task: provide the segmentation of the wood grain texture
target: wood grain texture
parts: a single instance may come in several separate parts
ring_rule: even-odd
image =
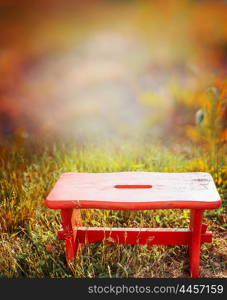
[[[114,244],[135,244],[150,245],[154,244],[159,245],[189,245],[191,241],[192,232],[188,229],[170,228],[115,228],[101,227],[103,228],[95,227],[77,227],[77,236],[78,242],[87,244],[88,243],[95,243],[104,241],[105,243]],[[201,243],[210,242],[212,241],[212,232],[204,232],[201,236]],[[66,240],[67,236],[63,229],[58,232],[58,238],[61,240]]]
[[[213,180],[210,174],[201,172],[185,173],[170,173],[148,172],[120,172],[116,173],[64,173],[59,179],[53,189],[48,196],[45,202],[48,207],[53,209],[72,208],[86,208],[109,209],[131,210],[150,209],[186,208],[191,209],[214,209],[220,207],[221,201]],[[119,185],[128,186],[151,186],[151,188],[115,188]]]

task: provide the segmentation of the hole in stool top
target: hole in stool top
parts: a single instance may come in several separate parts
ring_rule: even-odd
[[[134,185],[136,184],[131,185],[127,184],[129,185],[123,184],[125,185],[116,185],[113,187],[118,188],[126,189],[131,188],[142,188],[140,189],[147,188],[152,188],[152,185],[144,185],[138,184],[140,185]]]
[[[51,208],[55,209],[72,208],[118,209],[126,210],[137,209],[171,209],[175,208],[202,209],[212,209],[220,207],[221,201],[213,180],[210,174],[201,172],[185,173],[136,172],[91,173],[81,173],[79,172],[63,173],[46,199],[46,205]]]

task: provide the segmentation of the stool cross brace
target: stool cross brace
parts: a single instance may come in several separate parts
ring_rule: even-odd
[[[61,212],[63,229],[58,231],[58,238],[61,240],[65,240],[66,246],[66,258],[69,265],[77,255],[80,253],[84,244],[89,244],[99,242],[103,242],[111,244],[126,244],[149,245],[187,245],[189,248],[190,270],[191,277],[199,277],[200,273],[200,248],[202,243],[208,243],[212,242],[212,233],[206,231],[207,225],[202,222],[203,210],[191,210],[190,225],[189,229],[183,228],[182,229],[176,228],[130,228],[86,227],[82,227],[82,223],[81,214],[79,209],[62,209]]]
[[[60,209],[61,213],[63,229],[58,232],[58,239],[65,240],[66,246],[66,258],[69,265],[72,261],[81,251],[84,244],[103,242],[113,244],[160,245],[188,245],[190,265],[190,271],[191,277],[199,277],[200,273],[200,249],[202,243],[208,243],[212,241],[212,236],[211,232],[207,232],[207,226],[202,223],[203,213],[205,209],[215,209],[221,206],[221,200],[211,175],[203,172],[181,173],[137,172],[95,173],[73,173],[72,172],[62,174],[47,198],[45,202],[48,207],[52,209]],[[81,209],[135,210],[176,209],[190,209],[191,212],[189,228],[111,228],[83,227],[81,216]]]

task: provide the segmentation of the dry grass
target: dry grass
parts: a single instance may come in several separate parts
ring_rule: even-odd
[[[43,201],[60,173],[68,171],[91,172],[104,172],[133,170],[173,172],[196,171],[208,171],[214,175],[221,194],[224,195],[224,181],[217,176],[222,176],[221,170],[208,170],[210,164],[206,164],[207,157],[197,151],[198,156],[190,154],[171,153],[165,149],[158,147],[138,149],[127,147],[121,147],[97,149],[78,150],[77,148],[55,147],[43,149],[15,145],[10,147],[4,146],[1,151],[1,231],[0,250],[2,254],[0,258],[0,277],[7,277],[188,277],[188,260],[186,247],[180,246],[131,246],[98,244],[86,245],[81,256],[76,259],[71,270],[67,268],[65,258],[64,243],[56,240],[56,232],[61,226],[58,212],[50,210],[43,206]],[[134,212],[90,210],[82,210],[84,225],[97,226],[164,227],[188,227],[188,211],[174,210],[142,211]],[[224,206],[216,211],[206,212],[205,217],[208,224],[208,229],[214,231],[214,240],[212,244],[203,244],[202,249],[202,267],[201,276],[206,277],[225,277],[225,255],[227,247],[224,234],[225,226]]]

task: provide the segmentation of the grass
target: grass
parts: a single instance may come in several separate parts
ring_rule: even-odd
[[[66,266],[64,244],[56,238],[57,230],[61,228],[59,212],[48,209],[44,206],[44,200],[61,173],[73,171],[84,172],[139,171],[181,172],[196,171],[211,173],[223,200],[223,206],[219,209],[205,212],[205,221],[214,235],[213,243],[202,245],[201,262],[201,277],[227,277],[225,266],[227,243],[225,237],[226,233],[226,166],[224,144],[227,140],[226,115],[227,81],[223,82],[221,75],[214,84],[212,80],[224,70],[226,51],[226,22],[224,4],[213,1],[193,1],[171,1],[167,4],[139,1],[135,1],[135,6],[102,6],[89,10],[86,5],[78,10],[60,8],[61,12],[47,10],[47,17],[41,5],[29,10],[29,18],[25,17],[27,10],[13,8],[12,13],[7,9],[1,22],[3,32],[4,48],[1,66],[3,73],[0,88],[3,94],[1,98],[3,113],[8,109],[18,135],[14,141],[0,145],[0,277],[189,277],[187,247],[153,246],[118,246],[102,244],[86,245],[81,256],[76,259],[71,270]],[[27,118],[29,126],[45,128],[32,134],[47,135],[51,119],[61,127],[66,119],[54,120],[53,115],[48,115],[47,131],[43,121],[50,106],[55,107],[55,92],[59,100],[58,90],[54,88],[55,68],[50,72],[49,77],[39,78],[42,73],[43,63],[53,56],[53,60],[71,53],[71,47],[79,44],[102,31],[111,33],[125,32],[131,41],[128,27],[137,41],[151,52],[151,61],[140,75],[134,74],[143,81],[135,89],[144,105],[151,105],[151,109],[163,103],[161,115],[153,113],[151,117],[150,131],[157,122],[164,133],[175,147],[167,149],[159,145],[135,147],[135,145],[122,146],[82,147],[75,145],[66,145],[46,146],[37,135],[38,144],[26,144],[22,132]],[[187,227],[189,211],[173,210],[143,211],[124,212],[118,211],[82,210],[84,225],[96,226],[161,227]],[[171,91],[167,93],[154,93],[152,83],[150,92],[142,83],[148,74],[157,74],[157,87],[160,78],[170,77],[174,69],[184,80],[195,79],[197,88],[180,84],[169,82]],[[39,100],[34,121],[32,111],[25,106]],[[27,80],[34,64],[35,75],[38,70],[37,82]],[[170,108],[167,112],[165,99],[168,94],[175,99]],[[74,74],[71,67],[59,71],[73,76],[72,86],[74,91]],[[201,91],[210,84],[215,85],[200,95]],[[63,100],[68,90],[63,88]],[[186,144],[185,139],[192,142],[193,146]],[[194,125],[195,113],[198,118]],[[133,71],[137,64],[132,63]],[[56,72],[60,68],[56,63]],[[47,108],[41,103],[48,103]],[[59,116],[62,115],[60,104]],[[19,119],[13,119],[18,115]]]
[[[56,231],[61,228],[59,212],[47,209],[43,204],[46,196],[61,173],[73,171],[83,172],[144,171],[177,172],[203,171],[212,173],[223,199],[226,188],[223,177],[224,157],[220,158],[218,167],[213,169],[205,152],[190,149],[184,154],[168,150],[160,146],[144,147],[117,146],[109,148],[108,146],[100,148],[94,147],[81,149],[77,147],[59,146],[42,148],[42,147],[17,144],[1,147],[0,210],[0,228],[0,277],[7,277],[107,277],[188,277],[188,263],[186,246],[132,246],[97,244],[85,246],[81,256],[76,259],[71,269],[66,266],[64,246],[64,242],[56,240]],[[94,226],[163,227],[187,227],[189,211],[173,210],[143,211],[118,211],[82,210],[84,225]],[[201,277],[225,277],[225,256],[227,244],[224,238],[225,224],[224,206],[217,210],[204,213],[208,229],[214,231],[214,240],[212,244],[206,244],[202,246]]]

